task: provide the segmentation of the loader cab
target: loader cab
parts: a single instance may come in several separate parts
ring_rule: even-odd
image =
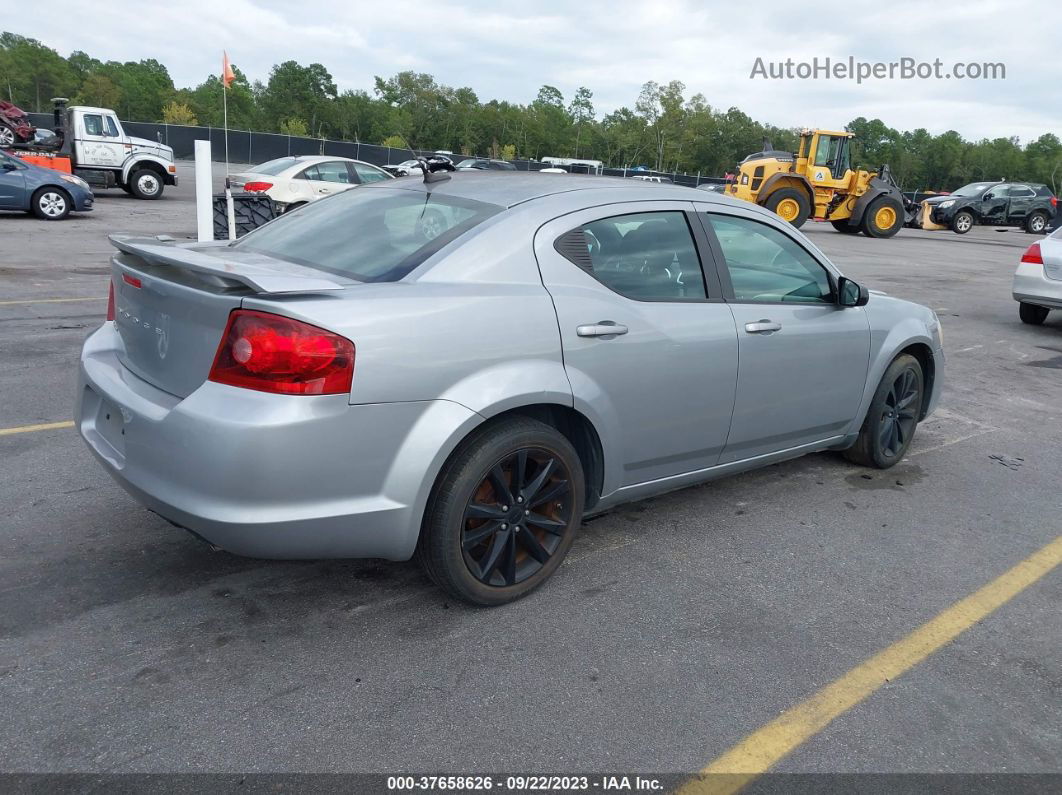
[[[813,184],[835,186],[847,183],[851,169],[851,133],[816,130],[802,132],[801,139],[800,157],[806,161],[806,175]]]

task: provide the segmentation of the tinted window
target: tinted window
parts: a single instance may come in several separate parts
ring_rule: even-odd
[[[359,163],[353,163],[352,166],[361,182],[368,183],[387,179],[391,176],[380,169],[374,167],[367,164]]]
[[[951,193],[952,196],[965,197],[978,197],[991,188],[1000,183],[983,182],[981,183],[972,183],[964,186]]]
[[[449,196],[402,190],[373,189],[345,191],[300,208],[298,212],[284,215],[242,238],[235,246],[363,281],[393,281],[402,278],[445,244],[502,210],[499,206]]]
[[[719,241],[737,300],[759,302],[794,302],[833,303],[832,290],[827,272],[806,250],[787,235],[769,225],[738,217],[709,214],[708,217]]]
[[[103,134],[103,130],[102,117],[99,115],[87,115],[83,116],[85,131],[87,135],[102,136]]]
[[[498,170],[516,170],[516,168],[513,164],[503,161],[490,161],[488,164],[488,168]]]
[[[675,211],[645,213],[616,216],[588,223],[562,237],[556,244],[557,249],[574,263],[587,270],[601,282],[621,295],[638,300],[668,300],[705,299],[707,295],[696,249],[684,213]],[[584,247],[589,256],[584,256],[580,246]]]
[[[1033,197],[1035,194],[1031,188],[1021,185],[1014,185],[1009,188],[1008,196],[1011,198],[1024,198]]]
[[[105,117],[105,135],[111,137],[118,137],[117,127],[113,117]]]

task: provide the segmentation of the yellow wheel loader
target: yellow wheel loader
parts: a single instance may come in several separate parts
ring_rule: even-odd
[[[726,190],[727,195],[755,203],[774,212],[797,228],[810,217],[820,221],[829,221],[840,232],[854,234],[861,232],[871,237],[884,238],[893,236],[912,216],[906,201],[886,165],[876,173],[851,169],[851,145],[853,133],[805,129],[800,132],[800,149],[796,154],[774,150],[765,140],[763,151],[749,155],[739,164],[737,178]]]

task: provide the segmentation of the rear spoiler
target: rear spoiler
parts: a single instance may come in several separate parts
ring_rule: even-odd
[[[271,258],[265,255],[241,251],[239,257],[227,256],[229,252],[219,247],[211,253],[175,244],[175,239],[167,236],[149,237],[138,237],[123,235],[109,235],[109,241],[120,251],[140,258],[153,265],[165,265],[235,281],[258,293],[269,294],[290,294],[340,290],[350,285],[311,268]]]

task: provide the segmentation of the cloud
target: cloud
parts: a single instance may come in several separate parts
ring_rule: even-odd
[[[676,0],[541,2],[391,0],[385,3],[270,0],[188,0],[179,4],[115,0],[92,6],[92,24],[85,24],[85,5],[67,0],[53,0],[30,15],[11,17],[1,27],[40,39],[65,54],[77,48],[105,60],[157,59],[167,65],[178,86],[194,85],[219,69],[222,48],[253,79],[266,80],[271,66],[288,59],[325,64],[342,89],[372,89],[374,75],[388,76],[405,69],[430,72],[444,84],[472,87],[480,98],[529,102],[542,84],[556,85],[569,98],[580,84],[592,88],[599,115],[634,102],[642,82],[680,80],[716,108],[739,107],[754,118],[783,126],[838,127],[858,116],[876,117],[899,129],[926,128],[935,133],[954,128],[969,139],[1018,136],[1024,140],[1062,128],[1062,80],[1053,57],[1052,25],[1034,22],[1046,11],[1041,1],[967,0],[958,12],[953,4],[897,1],[865,10],[855,3],[836,14],[830,8],[767,0],[755,3],[711,3]],[[756,81],[748,76],[757,57],[774,60],[851,57],[890,62],[906,56],[922,61],[1003,62],[1008,78],[997,81],[920,80],[856,83],[833,80]]]

